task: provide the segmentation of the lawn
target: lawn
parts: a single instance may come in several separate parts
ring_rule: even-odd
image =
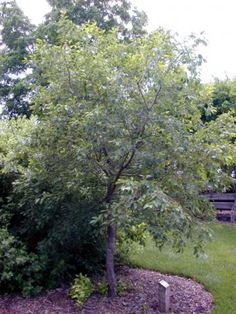
[[[215,223],[212,227],[213,231],[213,237],[212,241],[208,243],[205,252],[205,256],[199,258],[193,257],[193,251],[189,246],[183,254],[177,254],[167,247],[160,252],[155,246],[151,239],[147,240],[147,244],[143,249],[136,245],[135,245],[129,257],[129,263],[138,267],[160,271],[164,273],[176,274],[187,277],[190,277],[203,284],[207,290],[213,294],[214,300],[214,308],[212,313],[227,314],[231,314],[236,313],[236,227],[234,227]]]

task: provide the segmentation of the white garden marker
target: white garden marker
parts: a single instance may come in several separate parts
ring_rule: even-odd
[[[158,298],[159,310],[162,312],[166,313],[169,311],[170,307],[170,286],[165,280],[161,280],[158,285]]]

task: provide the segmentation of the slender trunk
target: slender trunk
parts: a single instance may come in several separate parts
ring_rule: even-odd
[[[116,278],[114,268],[114,255],[115,251],[116,233],[116,229],[114,223],[112,223],[112,214],[110,211],[109,216],[109,221],[107,229],[107,233],[106,254],[106,273],[108,285],[108,296],[113,298],[116,294]],[[112,201],[112,199],[113,193],[115,189],[115,185],[111,183],[111,184],[108,185],[107,194],[107,202],[109,205]]]
[[[116,188],[116,184],[120,177],[123,171],[128,168],[134,157],[136,149],[133,149],[131,152],[125,155],[121,164],[120,168],[115,177],[109,177],[109,172],[107,173],[105,172],[109,179],[111,179],[107,187],[107,193],[105,199],[108,205],[108,223],[107,232],[106,255],[106,273],[108,284],[108,296],[113,298],[116,294],[117,285],[116,278],[114,268],[114,256],[115,252],[116,234],[116,226],[112,219],[112,212],[109,204],[111,204],[114,192]],[[108,153],[104,147],[105,152],[105,156],[108,157]],[[107,158],[107,162],[109,165],[111,167],[109,158]],[[144,131],[144,127],[143,129],[141,136]]]
[[[114,258],[115,248],[116,232],[115,227],[113,224],[109,224],[107,228],[107,236],[106,255],[106,272],[108,284],[108,296],[110,297],[114,297],[116,294],[116,278],[114,268]]]

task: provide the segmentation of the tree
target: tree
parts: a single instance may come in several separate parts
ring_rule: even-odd
[[[126,0],[119,1],[115,0],[75,0],[69,0],[63,1],[59,0],[48,0],[48,2],[52,8],[52,11],[47,15],[46,22],[40,28],[40,33],[45,32],[46,38],[48,39],[55,40],[55,35],[57,31],[57,24],[62,12],[66,13],[69,19],[77,25],[82,25],[88,22],[95,22],[98,27],[107,31],[115,27],[117,28],[124,38],[128,38],[138,36],[145,34],[145,27],[147,23],[147,16],[143,11],[139,11],[135,8],[133,8],[130,2]]]
[[[60,41],[55,46],[44,42],[39,43],[34,56],[33,61],[41,71],[42,78],[48,81],[48,87],[41,87],[35,100],[34,111],[40,119],[38,152],[33,158],[31,171],[41,173],[46,170],[53,184],[61,184],[67,189],[79,189],[85,198],[96,200],[93,224],[100,224],[102,230],[106,229],[107,236],[106,253],[106,270],[110,296],[116,295],[116,280],[114,270],[114,256],[117,230],[144,222],[160,246],[168,240],[173,238],[173,245],[181,250],[187,237],[198,243],[204,238],[204,226],[201,222],[210,216],[209,206],[199,196],[199,192],[207,188],[211,181],[215,181],[215,172],[221,163],[220,154],[214,157],[210,139],[211,135],[201,121],[201,113],[197,106],[199,85],[197,77],[197,67],[201,62],[201,57],[194,54],[195,47],[201,40],[191,37],[192,44],[181,44],[168,32],[161,29],[145,37],[135,39],[128,43],[120,41],[117,31],[104,32],[93,24],[85,25],[79,28],[65,18],[59,22]],[[234,125],[234,121],[226,116],[227,126],[221,124],[217,132],[221,134],[220,144],[225,143],[236,132],[229,133],[227,128]],[[234,147],[228,146],[227,156],[233,156]],[[217,129],[214,123],[212,129]]]
[[[205,99],[203,100],[203,104],[205,101],[205,106],[203,109],[203,121],[208,122],[217,119],[220,115],[224,113],[228,113],[235,114],[236,110],[236,81],[227,79],[228,80],[221,80],[215,79],[214,83],[206,84],[205,89],[206,90],[205,95]]]
[[[216,79],[213,83],[203,85],[203,91],[201,96],[202,120],[207,127],[208,128],[217,127],[217,125],[224,123],[228,125],[224,118],[229,117],[234,121],[236,114],[236,84],[235,80],[220,80]],[[226,175],[224,180],[222,180],[221,190],[227,190],[232,189],[233,184],[231,181],[231,188],[226,183],[227,189],[224,185],[225,181],[229,181],[229,175],[232,170],[234,165],[228,160],[227,153],[225,159],[221,164],[220,168]],[[211,134],[217,134],[214,138],[211,135],[212,146],[217,145],[217,141],[219,141],[219,134],[216,130],[212,130]],[[222,146],[223,147],[216,149],[224,155],[224,151],[229,146]],[[228,139],[232,146],[235,145],[236,138],[232,135],[231,139],[232,140]],[[232,132],[233,135],[235,127],[233,125],[233,129],[228,128],[228,133]],[[211,187],[212,191],[216,189],[216,187]]]
[[[34,27],[24,15],[23,13],[17,5],[15,1],[6,1],[0,4],[1,43],[0,58],[0,73],[1,77],[0,84],[0,104],[3,106],[4,114],[13,117],[20,115],[24,115],[29,117],[30,113],[29,104],[29,96],[30,92],[29,81],[29,77],[30,66],[26,61],[32,49],[33,41],[33,35]]]

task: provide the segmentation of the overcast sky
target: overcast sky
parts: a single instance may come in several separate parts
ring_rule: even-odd
[[[236,77],[236,0],[146,0],[132,0],[133,4],[147,13],[149,18],[149,30],[153,30],[161,26],[178,33],[182,36],[186,36],[192,32],[196,33],[205,32],[205,36],[208,40],[208,46],[201,51],[204,56],[207,60],[207,64],[202,67],[202,80],[209,81],[216,77],[223,79],[227,77],[231,78]],[[15,0],[29,18],[35,23],[42,21],[44,14],[48,12],[49,8],[45,0]]]

